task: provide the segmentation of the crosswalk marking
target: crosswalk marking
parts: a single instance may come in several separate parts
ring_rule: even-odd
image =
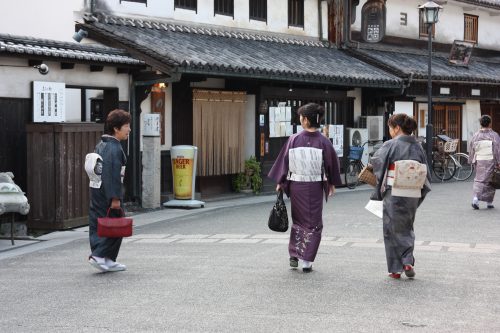
[[[172,246],[178,243],[189,244],[247,244],[286,245],[289,241],[289,233],[251,234],[240,234],[221,233],[217,234],[137,234],[122,241],[131,245],[137,244],[164,245]],[[449,242],[419,240],[415,242],[415,251],[446,252],[461,253],[484,254],[500,254],[500,244]],[[384,247],[383,239],[351,237],[328,236],[326,235],[322,237],[321,247],[361,248],[382,250]]]

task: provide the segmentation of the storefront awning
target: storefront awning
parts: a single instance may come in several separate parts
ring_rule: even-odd
[[[231,31],[206,27],[197,27],[159,21],[151,21],[100,14],[87,18],[86,23],[76,25],[89,32],[89,37],[105,44],[124,48],[139,59],[143,60],[149,65],[168,73],[184,73],[262,79],[269,79],[290,82],[303,82],[336,86],[352,87],[402,88],[402,80],[396,76],[361,61],[338,49],[330,48],[317,40],[303,39],[282,35],[258,34],[254,31]]]
[[[363,60],[403,78],[412,79],[428,79],[428,54],[427,50],[421,50],[405,47],[392,48],[388,46],[380,45],[364,45],[357,49],[351,49],[352,54]],[[440,52],[434,52],[432,58],[432,81],[449,81],[467,84],[500,84],[500,57],[483,58],[485,57],[475,57],[473,50],[471,59],[467,67],[458,66],[448,63],[449,54]]]

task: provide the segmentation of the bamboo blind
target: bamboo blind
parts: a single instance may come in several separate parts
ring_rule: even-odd
[[[199,148],[199,155],[197,168],[199,176],[210,176],[232,174],[242,172],[244,168],[244,116],[245,104],[247,97],[245,92],[220,91],[204,90],[193,90],[193,144]]]

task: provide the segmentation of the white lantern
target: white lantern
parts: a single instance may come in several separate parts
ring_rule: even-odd
[[[432,1],[430,1],[426,3],[425,4],[418,7],[421,12],[423,15],[424,19],[424,23],[429,24],[433,24],[438,22],[438,18],[439,12],[443,7],[439,5]]]

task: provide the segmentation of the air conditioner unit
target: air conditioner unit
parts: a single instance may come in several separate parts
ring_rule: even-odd
[[[348,146],[359,146],[363,145],[367,140],[368,142],[368,133],[367,129],[363,128],[348,128],[348,132],[349,136]],[[366,165],[368,162],[368,145],[365,145],[361,161]]]
[[[366,119],[366,123],[368,131],[368,140],[371,141],[378,141],[383,140],[384,131],[383,116],[367,116]]]

